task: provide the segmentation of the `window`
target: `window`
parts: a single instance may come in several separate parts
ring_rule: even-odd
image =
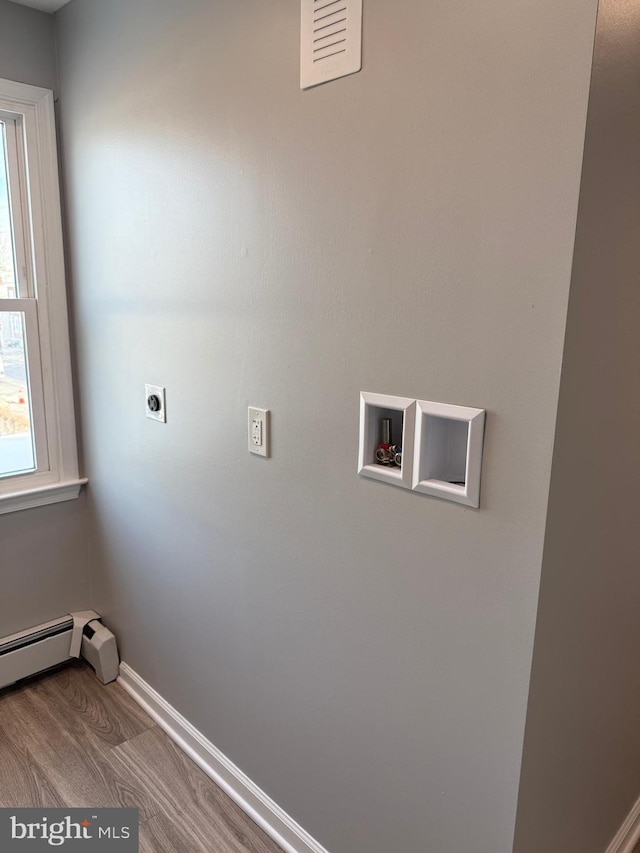
[[[78,476],[78,469],[73,404],[54,119],[53,96],[51,91],[0,79],[0,513],[77,497],[83,481]]]

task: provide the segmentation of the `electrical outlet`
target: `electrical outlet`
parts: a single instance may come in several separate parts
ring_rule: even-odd
[[[146,417],[165,423],[166,419],[165,394],[165,388],[160,386],[145,384],[145,395]]]
[[[254,418],[251,423],[251,427],[252,435],[251,435],[253,447],[263,447],[263,437],[262,420]]]
[[[269,438],[269,410],[259,409],[250,407],[248,410],[248,426],[249,452],[258,455],[265,457],[270,457]]]

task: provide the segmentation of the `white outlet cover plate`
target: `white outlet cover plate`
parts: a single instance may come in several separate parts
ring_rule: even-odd
[[[250,453],[267,458],[270,456],[270,411],[265,409],[260,409],[253,407],[249,407],[248,412],[248,448]],[[255,443],[259,439],[260,443]]]
[[[145,405],[146,417],[164,423],[166,422],[166,414],[165,387],[148,384],[145,384]],[[160,399],[161,405],[159,410],[154,412],[149,408],[148,401],[150,396],[156,395]]]

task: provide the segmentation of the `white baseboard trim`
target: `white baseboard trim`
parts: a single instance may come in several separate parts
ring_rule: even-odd
[[[316,841],[190,723],[131,668],[124,661],[120,666],[118,682],[186,754],[194,760],[208,776],[226,792],[249,817],[253,820],[287,853],[327,853],[326,849]]]
[[[606,853],[631,853],[640,838],[640,797],[632,808],[627,817],[607,849]]]

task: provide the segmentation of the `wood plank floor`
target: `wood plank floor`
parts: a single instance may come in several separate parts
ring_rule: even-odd
[[[138,807],[140,811],[140,853],[283,853],[278,846],[237,807],[230,798],[185,755],[118,684],[102,685],[87,666],[76,664],[0,691],[0,807]]]

